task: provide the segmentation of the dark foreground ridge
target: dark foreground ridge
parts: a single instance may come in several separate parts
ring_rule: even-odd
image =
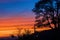
[[[29,35],[29,34],[21,36],[18,36],[18,38],[16,37],[10,36],[12,37],[4,38],[0,38],[0,40],[60,40],[60,31],[57,30],[59,29],[54,29],[50,30],[46,30],[41,32],[36,32],[33,34]]]
[[[29,40],[60,40],[60,31],[57,30],[59,29],[51,29],[53,30],[48,30],[40,32],[36,32],[35,34],[30,35],[26,35],[22,37],[19,38],[19,40],[26,40],[24,39]]]

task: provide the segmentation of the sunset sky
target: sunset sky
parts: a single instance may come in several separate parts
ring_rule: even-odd
[[[32,13],[32,8],[33,10],[35,3],[38,1],[36,0],[0,0],[0,37],[3,36],[7,36],[11,34],[17,34],[18,32],[17,28],[23,28],[21,29],[27,28],[28,30],[28,28],[32,29],[33,27],[33,25],[35,20],[34,16],[35,18],[33,11]]]
[[[21,28],[19,29],[24,28],[22,29],[27,28],[32,28],[34,23],[34,19],[35,21],[34,16],[34,12],[33,14],[32,10],[34,7],[36,1],[37,3],[37,0],[0,0],[0,37],[3,36],[7,36],[11,34],[17,34],[18,30],[17,32],[17,28]]]
[[[27,22],[25,23],[29,22],[32,22],[34,19],[34,15],[32,11],[33,7],[34,9],[35,2],[37,2],[37,0],[0,0],[0,26],[2,25],[6,25],[10,24],[8,25],[13,24],[24,23]]]

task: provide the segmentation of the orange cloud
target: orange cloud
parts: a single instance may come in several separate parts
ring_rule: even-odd
[[[0,19],[0,26],[5,26],[16,25],[28,24],[33,24],[34,22],[34,18],[21,18],[17,17],[19,18],[12,18]]]
[[[19,32],[17,30],[19,29],[17,28],[22,29],[30,29],[28,28],[32,29],[33,27],[34,22],[34,18],[30,18],[18,17],[13,17],[11,18],[0,18],[0,34],[1,32],[0,36],[9,36],[10,34],[17,34]],[[16,33],[16,32],[17,32],[17,33]]]
[[[17,35],[20,30],[20,32],[21,36],[24,32],[25,34],[25,29],[27,29],[31,31],[31,33],[34,33],[34,20],[36,20],[32,17],[27,18],[23,17],[14,17],[10,18],[0,18],[0,37],[9,36],[12,34],[15,35]],[[39,31],[51,29],[49,28],[38,28],[35,30]]]

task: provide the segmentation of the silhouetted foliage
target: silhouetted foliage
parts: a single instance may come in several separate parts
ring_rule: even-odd
[[[59,22],[60,17],[59,19],[60,15],[59,17],[60,12],[58,12],[60,9],[60,1],[58,0],[39,0],[35,5],[35,6],[32,11],[35,12],[36,18],[35,16],[36,20],[35,22],[37,23],[33,26],[35,27],[36,25],[38,27],[45,26],[49,25],[49,27],[53,29],[50,25],[51,24],[54,24],[56,29],[57,28],[58,28],[60,24],[59,25],[60,21]],[[48,23],[47,24],[43,24],[43,21],[44,23],[47,19]],[[39,19],[42,15],[43,16],[42,21]],[[50,23],[49,19],[52,20]],[[58,23],[58,27],[57,25]],[[45,19],[44,20],[44,18],[45,18]]]
[[[16,36],[12,35],[11,34],[11,38],[14,38]]]
[[[60,10],[60,1],[59,0],[40,0],[35,4],[35,6],[32,11],[35,13],[36,16],[35,18],[36,20],[35,20],[36,23],[34,24],[34,31],[35,31],[35,33],[34,34],[29,34],[30,32],[26,30],[26,32],[27,34],[26,35],[25,34],[23,36],[18,36],[18,40],[60,40],[59,36],[60,37],[60,34],[59,33],[60,33],[60,30],[59,29],[60,29],[59,27],[60,27],[59,25],[60,25],[60,21],[59,20],[60,20],[60,12],[59,11]],[[42,26],[49,26],[50,28],[52,28],[51,30],[46,30],[41,32],[36,32],[36,30],[35,29],[37,29],[35,28],[37,26],[37,27],[42,27]],[[55,26],[54,26],[55,28],[51,27],[51,25],[50,24],[54,24]],[[46,21],[47,21],[47,22]],[[46,23],[45,22],[46,22]]]
[[[30,35],[31,31],[28,29],[25,30],[26,35]]]
[[[60,0],[39,0],[35,5],[35,6],[32,11],[34,12],[36,16],[35,19],[36,19],[35,22],[36,22],[34,26],[34,30],[36,34],[36,29],[35,31],[36,27],[48,26],[52,29],[47,31],[42,32],[42,35],[40,31],[38,39],[39,37],[40,39],[38,40],[42,39],[40,40],[58,40],[60,36],[59,32],[60,34]],[[49,24],[54,24],[54,28],[50,26],[52,25]],[[46,23],[44,23],[45,21]],[[42,18],[42,16],[43,16],[43,17]],[[47,21],[48,22],[46,22],[46,21]],[[41,35],[40,36],[40,34],[41,34]],[[47,38],[46,39],[46,37],[47,37]]]

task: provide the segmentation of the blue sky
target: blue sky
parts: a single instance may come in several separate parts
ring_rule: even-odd
[[[37,1],[38,0],[12,0],[14,1],[10,0],[2,1],[0,0],[1,1],[0,4],[0,17],[2,17],[7,16],[7,17],[11,15],[17,15],[15,14],[20,15],[21,15],[21,12],[27,12],[29,12],[27,11],[32,12],[32,10],[34,6]],[[23,14],[24,13],[22,13],[22,14]]]

